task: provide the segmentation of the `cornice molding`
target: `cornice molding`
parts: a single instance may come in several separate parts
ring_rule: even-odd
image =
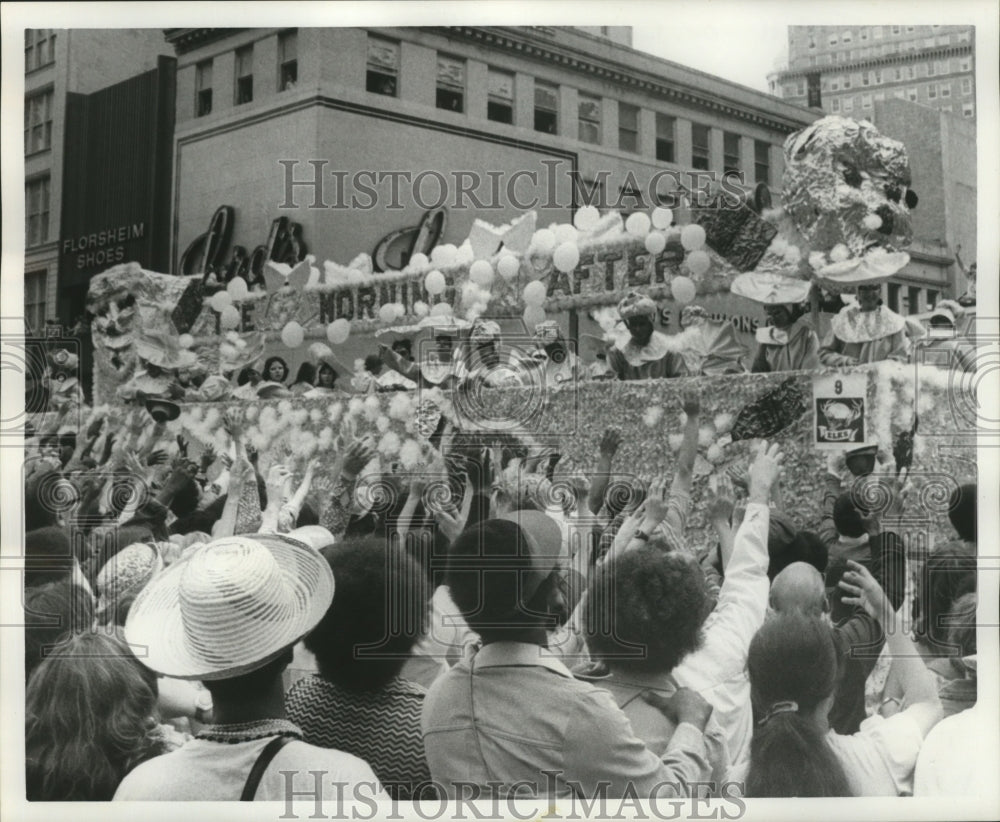
[[[178,54],[183,54],[199,46],[211,43],[245,30],[241,28],[173,28],[163,30],[166,41],[172,45]]]
[[[798,118],[765,111],[738,101],[672,82],[647,71],[579,52],[567,45],[533,40],[530,35],[539,33],[528,30],[524,36],[518,36],[506,29],[479,27],[438,27],[438,31],[446,36],[470,40],[482,45],[515,53],[540,61],[560,66],[610,82],[695,107],[703,108],[786,133],[799,130],[816,119],[814,112],[804,109]],[[779,104],[781,98],[774,98]]]

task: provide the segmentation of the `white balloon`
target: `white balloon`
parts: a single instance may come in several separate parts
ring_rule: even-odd
[[[404,304],[400,302],[396,302],[392,304],[394,309],[395,319],[400,319],[406,315],[406,308]]]
[[[420,251],[411,256],[407,267],[418,269],[426,267],[430,263],[428,256]]]
[[[435,304],[430,310],[430,316],[452,316],[453,312],[452,304],[445,302],[441,302]]]
[[[580,252],[575,242],[565,242],[557,247],[553,255],[553,265],[560,271],[566,273],[572,272],[578,264],[580,259]]]
[[[658,229],[666,229],[671,225],[673,218],[673,214],[670,208],[658,207],[653,210],[652,217],[652,225]]]
[[[580,208],[576,213],[574,217],[574,226],[581,231],[586,232],[592,230],[600,219],[600,214],[597,208],[591,205],[587,205]]]
[[[296,348],[302,344],[304,340],[304,330],[298,322],[291,321],[286,324],[282,330],[281,335],[282,342],[289,348]]]
[[[244,278],[240,277],[234,277],[227,285],[226,289],[233,300],[243,300],[248,296],[249,292],[248,284]]]
[[[220,313],[227,307],[232,306],[232,296],[225,290],[221,290],[213,294],[210,300],[210,305],[212,309],[218,313]]]
[[[637,237],[643,237],[650,231],[650,219],[648,215],[643,212],[636,212],[628,216],[625,225],[626,231],[630,234]]]
[[[428,293],[432,295],[439,295],[445,291],[447,284],[444,276],[440,271],[435,269],[428,273],[425,278],[425,287]]]
[[[497,270],[505,280],[509,280],[513,279],[518,275],[520,267],[520,262],[518,258],[511,254],[507,254],[500,257],[497,264]]]
[[[470,280],[483,288],[487,289],[492,285],[494,278],[493,266],[486,260],[477,260],[470,265]]]
[[[543,307],[539,305],[532,305],[530,304],[525,307],[523,314],[523,319],[527,328],[532,329],[540,323],[544,321],[546,317],[546,313]]]
[[[232,305],[229,305],[224,308],[220,314],[220,327],[223,329],[235,329],[240,325],[241,319],[241,312]]]
[[[697,250],[703,247],[706,239],[705,230],[700,225],[692,223],[683,227],[681,231],[681,244],[687,250],[692,251]]]
[[[178,345],[183,349],[188,349],[192,347],[194,343],[194,339],[192,335],[186,333],[180,335],[178,339]]]
[[[689,271],[695,276],[700,276],[706,273],[709,269],[711,265],[711,260],[708,254],[703,250],[691,251],[685,258],[685,262]]]
[[[393,303],[386,303],[381,305],[378,311],[379,320],[384,323],[390,323],[396,319],[396,310]]]
[[[696,296],[696,288],[694,283],[690,278],[682,276],[675,276],[670,283],[671,291],[674,301],[682,305],[692,302]]]
[[[664,234],[659,231],[652,231],[645,237],[645,247],[648,252],[653,255],[658,255],[666,248],[666,238]]]
[[[532,245],[535,250],[545,253],[552,252],[556,244],[556,238],[555,233],[551,230],[542,228],[536,231],[532,239]]]
[[[340,318],[328,324],[326,332],[327,338],[331,343],[338,345],[343,343],[348,339],[350,332],[350,322],[344,318]]]
[[[541,282],[536,280],[527,284],[523,291],[523,299],[526,305],[535,305],[540,307],[544,302],[547,296],[546,286]]]
[[[428,315],[430,308],[426,302],[417,300],[419,301],[414,302],[413,309],[415,315],[422,318]]]
[[[577,241],[579,232],[572,224],[566,223],[557,226],[554,232],[558,245],[569,242],[575,243]]]
[[[456,263],[458,250],[454,244],[443,244],[435,247],[431,253],[431,260],[435,265],[446,266]]]

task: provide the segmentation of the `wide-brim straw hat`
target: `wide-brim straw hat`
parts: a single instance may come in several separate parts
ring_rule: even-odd
[[[215,680],[234,678],[265,666],[309,632],[323,618],[333,599],[334,581],[331,569],[319,552],[305,543],[279,535],[227,536],[199,547],[158,574],[137,597],[126,622],[125,636],[137,657],[151,669],[163,675],[182,679]]]
[[[808,299],[811,283],[806,280],[793,278],[774,273],[752,272],[738,275],[733,281],[730,288],[731,293],[765,305],[777,305],[800,304]]]

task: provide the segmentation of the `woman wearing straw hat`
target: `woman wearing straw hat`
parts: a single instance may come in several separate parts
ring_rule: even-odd
[[[332,602],[334,582],[330,566],[314,547],[279,535],[227,536],[193,550],[152,579],[135,600],[125,625],[125,638],[147,666],[161,675],[203,681],[212,695],[214,724],[205,726],[194,739],[172,753],[149,760],[126,776],[115,795],[115,800],[284,800],[291,791],[319,791],[332,781],[346,783],[350,797],[387,798],[368,764],[348,754],[303,743],[300,729],[286,718],[281,674],[293,658],[292,647],[321,620]],[[309,771],[323,773],[322,782],[314,780]],[[280,772],[293,773],[289,780]]]
[[[757,273],[745,273],[735,278],[731,287],[731,292],[762,304],[769,324],[757,329],[756,333],[757,349],[751,369],[752,373],[762,373],[799,370],[812,370],[819,366],[818,352],[819,342],[812,317],[803,306],[812,293],[808,281],[773,274]]]

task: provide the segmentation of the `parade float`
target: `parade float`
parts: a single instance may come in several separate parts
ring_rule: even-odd
[[[363,339],[370,353],[386,332],[404,330],[420,340],[421,328],[490,318],[502,324],[505,346],[530,347],[534,326],[550,317],[569,333],[568,316],[587,316],[611,346],[623,333],[614,308],[627,292],[638,291],[661,303],[688,305],[713,294],[732,293],[760,303],[805,301],[814,282],[833,292],[886,280],[908,262],[909,209],[916,205],[905,148],[865,123],[829,116],[787,139],[781,208],[721,190],[693,196],[682,209],[620,215],[582,206],[569,224],[539,227],[534,212],[499,227],[478,219],[462,245],[437,245],[429,255],[415,254],[402,271],[376,272],[365,254],[345,265],[306,257],[292,264],[264,262],[255,289],[240,275],[212,287],[208,276],[178,277],[121,265],[94,278],[89,295],[95,353],[95,414],[120,405],[153,363],[169,370],[197,363],[211,374],[231,377],[240,368],[274,354],[291,359],[306,352],[342,364],[345,342]],[[952,487],[975,476],[975,398],[967,375],[939,364],[884,362],[868,366],[761,374],[744,373],[751,351],[733,374],[628,382],[577,378],[554,386],[527,372],[518,387],[478,388],[472,392],[419,389],[414,391],[179,403],[181,413],[167,425],[199,447],[229,448],[222,417],[231,406],[243,409],[247,440],[260,452],[263,471],[272,460],[331,455],[356,436],[371,435],[377,444],[377,472],[422,470],[444,423],[484,446],[503,444],[513,456],[549,452],[560,455],[552,477],[569,481],[594,469],[602,431],[613,425],[624,433],[614,468],[620,479],[671,472],[683,425],[680,392],[695,379],[702,397],[696,494],[732,466],[746,466],[751,441],[764,436],[785,443],[784,505],[802,524],[817,521],[828,453],[875,442],[887,460],[911,464],[920,512],[940,523]],[[698,329],[703,350],[732,348],[727,328]],[[672,336],[678,345],[692,343],[695,331]],[[690,525],[698,533],[705,526],[696,514]]]

